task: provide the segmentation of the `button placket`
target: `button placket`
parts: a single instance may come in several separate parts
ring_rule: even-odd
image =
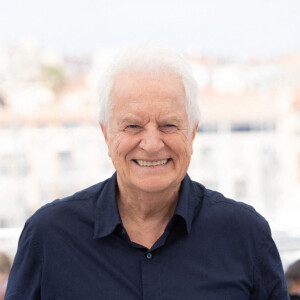
[[[161,273],[159,261],[159,254],[157,253],[153,254],[153,252],[148,252],[144,253],[144,259],[142,259],[141,263],[142,287],[143,299],[146,300],[157,300],[162,299],[161,296],[162,290]],[[154,256],[155,254],[155,258],[154,260]]]

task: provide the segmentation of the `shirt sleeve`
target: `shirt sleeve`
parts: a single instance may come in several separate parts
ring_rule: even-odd
[[[33,230],[32,230],[29,222],[27,221],[25,225],[19,240],[18,248],[9,277],[8,282],[5,300],[40,300],[41,298],[40,294],[41,288],[42,262],[39,244],[37,240],[34,236]]]
[[[289,300],[285,278],[283,269],[279,253],[275,244],[272,238],[270,228],[268,224],[264,231],[264,233],[257,257],[257,261],[254,270],[255,291],[255,295],[253,299],[262,300]]]

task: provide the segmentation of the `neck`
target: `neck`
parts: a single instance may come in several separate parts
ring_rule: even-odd
[[[131,240],[144,246],[150,248],[163,233],[167,224],[173,215],[174,212],[177,205],[180,186],[171,192],[169,190],[155,193],[152,193],[140,191],[134,191],[123,186],[118,182],[119,191],[117,197],[118,207],[123,224]]]

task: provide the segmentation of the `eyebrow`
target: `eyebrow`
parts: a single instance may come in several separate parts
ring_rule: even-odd
[[[167,124],[165,123],[172,124],[178,124],[182,122],[182,117],[181,119],[178,115],[174,115],[163,117],[163,115],[159,115],[157,121],[158,123],[162,123]],[[143,124],[143,119],[137,116],[135,117],[125,117],[124,119],[120,120],[119,125],[122,126],[125,124],[136,124],[138,125]]]
[[[125,118],[121,120],[119,124],[121,125],[126,124],[141,124],[142,122],[140,118]]]
[[[177,124],[182,122],[182,119],[176,115],[168,117],[164,117],[166,118],[159,116],[158,121],[161,123],[173,123]]]

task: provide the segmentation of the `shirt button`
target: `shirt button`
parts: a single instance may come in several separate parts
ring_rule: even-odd
[[[152,253],[147,253],[146,256],[148,260],[151,260],[153,256],[152,257]]]

